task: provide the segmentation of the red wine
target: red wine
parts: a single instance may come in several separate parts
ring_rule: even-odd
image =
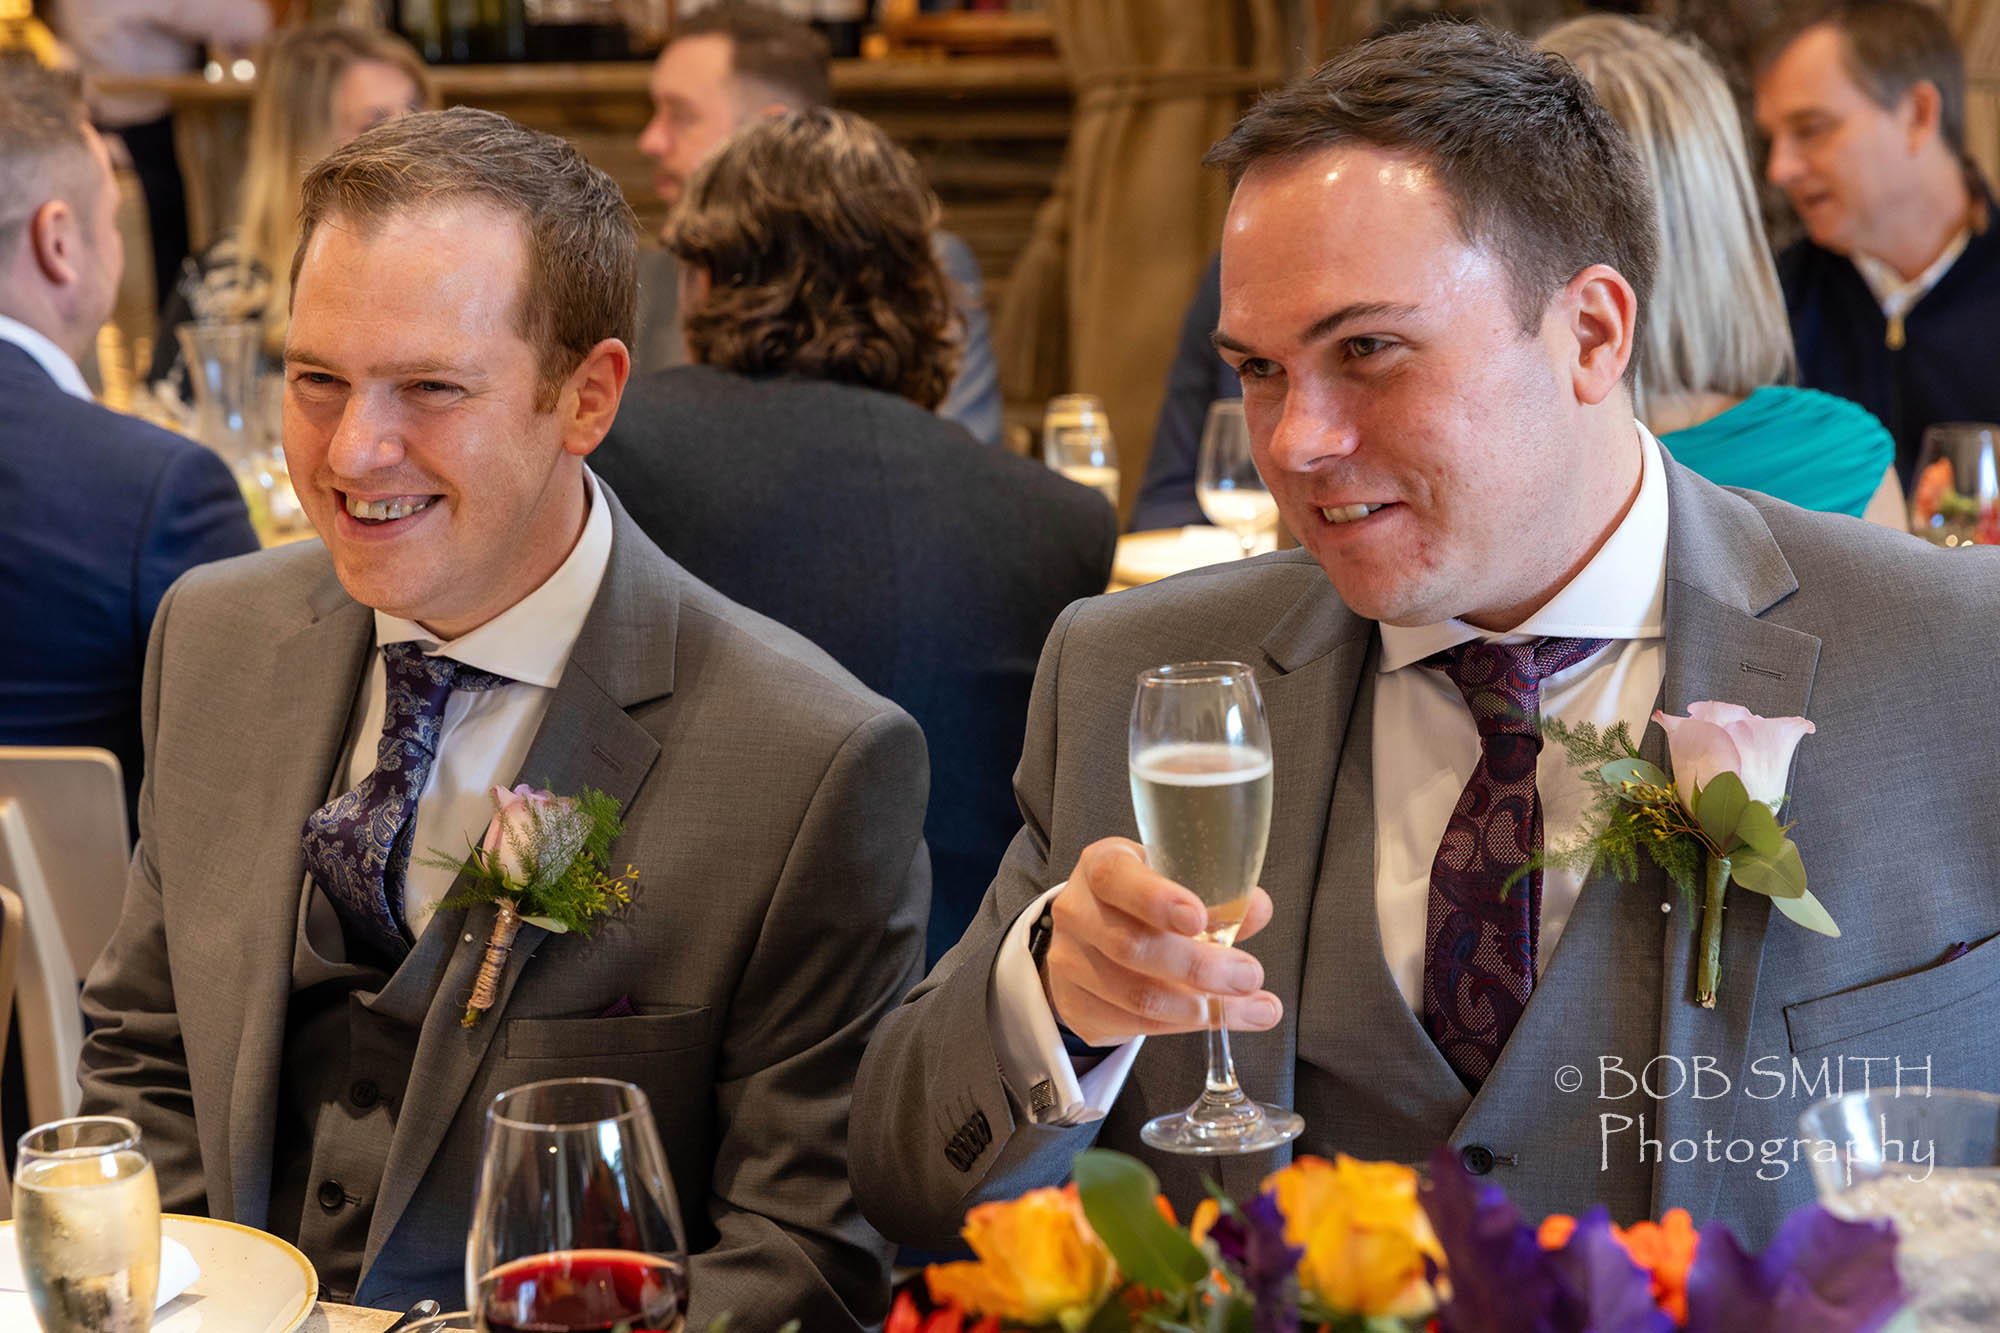
[[[495,1269],[480,1281],[480,1326],[492,1333],[610,1333],[614,1330],[682,1333],[687,1293],[686,1273],[677,1262],[653,1256],[620,1250],[577,1250],[527,1256]]]

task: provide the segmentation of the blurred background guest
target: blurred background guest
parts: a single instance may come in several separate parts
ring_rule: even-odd
[[[1232,367],[1219,355],[1210,339],[1220,315],[1220,254],[1208,264],[1185,316],[1155,429],[1145,474],[1128,523],[1133,531],[1209,523],[1195,496],[1200,444],[1208,407],[1217,399],[1242,397],[1241,381]]]
[[[271,9],[262,0],[61,0],[54,7],[55,28],[75,52],[86,75],[164,75],[190,72],[202,66],[204,48],[239,53],[264,40],[271,28]],[[132,168],[143,190],[152,249],[153,309],[165,304],[189,249],[187,200],[175,147],[173,124],[166,95],[155,91],[107,93],[97,89],[89,95],[93,121],[110,139],[115,157]]]
[[[667,204],[677,202],[694,170],[736,130],[762,117],[826,105],[831,101],[827,42],[805,22],[765,6],[731,1],[698,12],[679,24],[655,65],[649,88],[655,111],[639,139],[639,148],[655,163],[655,191]],[[937,411],[988,444],[1000,442],[1002,405],[978,263],[963,239],[933,226],[930,242],[948,279],[959,326],[952,332],[961,347],[958,368]],[[673,259],[668,253],[648,250],[641,253],[639,324],[633,367],[639,373],[684,363]]]
[[[248,146],[235,225],[201,256],[198,282],[178,284],[163,313],[153,363],[153,379],[177,381],[179,352],[173,329],[192,318],[261,320],[266,357],[275,362],[281,353],[288,321],[290,271],[298,235],[299,187],[307,166],[379,123],[433,104],[427,68],[408,43],[390,33],[330,23],[304,25],[284,32],[267,53],[251,107]]]
[[[1808,508],[1868,517],[1891,526],[1904,527],[1902,493],[1895,474],[1893,441],[1881,423],[1860,406],[1825,393],[1794,387],[1795,360],[1778,279],[1762,230],[1740,116],[1721,72],[1696,48],[1633,19],[1599,14],[1563,23],[1543,36],[1539,45],[1570,60],[1634,141],[1651,185],[1662,245],[1653,296],[1641,319],[1635,407],[1678,461],[1719,484],[1751,488]]]
[[[90,126],[77,78],[12,58],[0,62],[0,407],[0,625],[0,744],[102,746],[118,756],[131,816],[141,775],[140,678],[151,622],[168,584],[193,565],[257,548],[237,483],[217,456],[197,444],[94,404],[77,366],[110,310],[124,262],[115,219],[117,194],[106,146]]]
[[[1808,234],[1778,260],[1804,383],[1854,399],[1883,419],[1896,439],[1898,473],[1908,487],[1926,426],[1943,421],[2000,419],[2000,337],[1995,334],[1995,312],[2000,310],[2000,240],[1991,228],[1994,195],[1966,149],[1966,70],[1945,19],[1937,10],[1912,0],[1869,0],[1814,9],[1770,39],[1756,78],[1756,119],[1772,143],[1766,175],[1789,196]]]
[[[866,684],[909,710],[930,740],[931,792],[925,831],[934,869],[928,953],[934,959],[962,933],[1020,822],[1010,788],[1042,642],[1065,604],[1104,590],[1112,560],[1116,521],[1105,499],[1036,463],[978,444],[961,426],[935,416],[957,357],[947,285],[930,243],[938,205],[912,159],[865,119],[822,108],[755,121],[694,172],[664,236],[681,265],[680,304],[692,365],[635,377],[593,467],[665,552],[721,592],[806,634]]]

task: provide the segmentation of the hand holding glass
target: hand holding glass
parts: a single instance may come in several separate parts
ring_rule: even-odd
[[[1130,720],[1128,759],[1134,811],[1153,871],[1192,890],[1209,909],[1206,939],[1232,945],[1261,872],[1270,824],[1272,784],[1271,748],[1261,698],[1250,667],[1232,661],[1163,666],[1141,674]],[[1303,1121],[1294,1112],[1250,1101],[1237,1084],[1219,997],[1207,999],[1209,1020],[1206,1088],[1189,1108],[1150,1120],[1142,1129],[1143,1142],[1168,1151],[1209,1154],[1261,1151],[1285,1143],[1302,1131]]]
[[[154,1169],[139,1148],[140,1130],[131,1120],[105,1116],[61,1120],[32,1129],[20,1139],[12,1198],[17,1242],[30,1301],[44,1333],[147,1333],[152,1324],[160,1262],[160,1208]]]
[[[1244,558],[1253,554],[1259,539],[1276,529],[1279,509],[1255,466],[1241,399],[1220,399],[1210,405],[1200,447],[1196,494],[1201,508],[1210,521],[1236,534]]]
[[[598,1333],[622,1327],[680,1333],[688,1300],[683,1233],[667,1165],[644,1092],[629,1083],[576,1077],[530,1084],[499,1095],[490,1107],[466,1259],[467,1295],[482,1333]]]

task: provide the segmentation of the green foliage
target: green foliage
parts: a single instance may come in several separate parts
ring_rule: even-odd
[[[1738,774],[1726,771],[1717,774],[1697,793],[1694,803],[1696,815],[1703,833],[1711,847],[1727,851],[1736,837],[1736,830],[1748,806],[1752,803]]]
[[[1154,1174],[1136,1159],[1114,1152],[1090,1148],[1078,1154],[1073,1165],[1073,1175],[1084,1214],[1128,1279],[1161,1292],[1179,1292],[1200,1282],[1209,1272],[1209,1261],[1182,1230],[1167,1221],[1153,1204],[1160,1187]]]
[[[1840,936],[1839,928],[1817,899],[1808,890],[1793,898],[1773,897],[1772,904],[1797,925],[1835,939]]]
[[[1795,844],[1781,836],[1780,845],[1777,855],[1766,855],[1748,848],[1741,849],[1732,858],[1732,877],[1737,884],[1748,890],[1780,900],[1795,900],[1806,893],[1806,877],[1803,865]]]
[[[474,846],[464,863],[465,887],[443,899],[443,908],[456,909],[505,898],[513,900],[522,917],[553,931],[590,935],[598,920],[630,904],[636,873],[629,867],[616,877],[608,871],[609,848],[624,830],[618,800],[600,791],[585,787],[574,798],[572,807],[550,811],[535,808],[528,831],[510,830],[510,849],[520,864],[536,867],[534,878],[525,884],[512,880],[481,850]],[[456,871],[462,863],[432,852],[423,863]]]

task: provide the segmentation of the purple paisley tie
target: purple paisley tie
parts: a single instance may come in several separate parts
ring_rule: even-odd
[[[340,913],[349,941],[387,960],[399,960],[410,946],[403,916],[403,889],[417,804],[435,757],[446,701],[453,690],[485,690],[507,683],[505,678],[441,657],[427,656],[411,641],[383,645],[386,690],[384,722],[376,766],[359,784],[309,815],[302,833],[306,868]]]
[[[1478,727],[1481,756],[1453,811],[1433,863],[1428,904],[1423,998],[1425,1028],[1462,1080],[1475,1090],[1490,1072],[1528,1001],[1536,977],[1542,875],[1538,869],[1520,877],[1502,897],[1502,886],[1543,847],[1543,818],[1536,785],[1537,758],[1542,747],[1539,711],[1540,681],[1593,655],[1609,640],[1543,638],[1512,644],[1471,641],[1423,660],[1424,666],[1443,671],[1459,689]]]

